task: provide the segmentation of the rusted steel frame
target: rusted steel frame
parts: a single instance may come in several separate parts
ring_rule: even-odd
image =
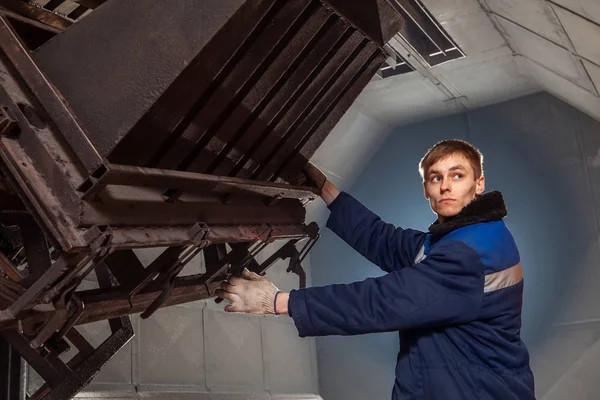
[[[9,277],[12,281],[17,282],[21,281],[23,278],[20,272],[15,266],[4,254],[0,253],[0,270]]]
[[[159,296],[162,291],[161,287],[150,290],[148,288],[129,299],[124,295],[120,294],[117,289],[111,289],[111,292],[96,289],[77,293],[86,306],[83,314],[77,323],[79,325],[114,317],[142,312]],[[220,281],[208,283],[201,282],[201,278],[194,276],[180,277],[176,279],[172,292],[165,302],[161,304],[161,308],[173,305],[182,304],[214,297],[215,290],[219,288],[221,283]]]
[[[59,400],[70,399],[91,382],[94,377],[113,356],[128,343],[134,334],[131,322],[128,317],[116,317],[108,320],[111,331],[111,335],[97,348],[92,350],[82,342],[88,342],[81,337],[75,336],[79,345],[83,345],[83,351],[88,353],[86,357],[77,363],[65,377],[57,384],[46,384],[35,393],[30,400]],[[113,285],[113,281],[107,268],[102,265],[96,270],[98,282],[101,288],[106,289],[110,289]]]
[[[100,6],[107,1],[105,0],[70,0],[72,1],[86,7],[90,9],[94,9]]]
[[[35,95],[72,149],[78,160],[91,175],[105,162],[89,139],[57,91],[47,79],[30,56],[28,52],[21,43],[5,17],[0,17],[0,47],[21,75],[26,84]]]
[[[84,231],[76,229],[67,212],[72,211],[77,211],[77,207],[58,199],[50,189],[48,184],[34,166],[31,160],[21,146],[12,139],[0,138],[0,157],[7,176],[15,182],[14,186],[19,192],[21,198],[28,206],[29,210],[37,215],[41,226],[46,228],[50,233],[49,237],[55,240],[62,249],[69,251],[75,248],[84,248],[88,245],[84,240],[82,235]],[[69,204],[74,208],[69,210]]]
[[[78,188],[84,199],[90,199],[108,185],[119,185],[160,188],[181,191],[188,193],[196,193],[209,192],[223,194],[230,194],[235,193],[257,195],[281,198],[289,198],[314,200],[320,192],[315,188],[255,181],[241,178],[218,176],[208,174],[152,168],[145,168],[133,166],[113,164],[106,164],[98,172],[97,177],[90,177]]]
[[[0,400],[19,400],[21,396],[22,385],[21,372],[21,357],[13,346],[8,343],[4,339],[0,338]]]
[[[265,165],[271,162],[274,154],[276,154],[281,145],[291,137],[307,115],[310,115],[312,110],[311,106],[318,104],[323,94],[327,93],[327,89],[335,82],[341,68],[349,62],[349,58],[356,47],[367,41],[361,33],[350,28],[344,30],[344,33],[320,61],[318,66],[309,72],[309,77],[303,80],[295,92],[290,97],[286,105],[287,109],[268,131],[268,134],[263,136],[261,145],[256,148],[250,158],[252,164],[249,170],[253,171],[251,176],[255,178]],[[237,174],[244,172],[238,169],[244,166],[238,163]]]
[[[56,27],[39,22],[34,19],[26,17],[16,12],[8,10],[9,9],[0,8],[0,15],[8,17],[15,20],[32,26],[36,28],[44,30],[54,34],[57,34],[63,32],[63,30]],[[0,7],[4,6],[4,0],[0,1]],[[27,4],[25,6],[33,7]],[[19,1],[21,3],[25,2]]]
[[[72,25],[73,22],[54,13],[37,6],[34,6],[23,0],[0,0],[0,6],[31,19],[54,29],[59,32],[63,31],[67,28]]]
[[[268,180],[272,177],[275,178],[277,173],[296,147],[300,147],[304,138],[312,132],[312,128],[329,108],[338,101],[345,87],[352,81],[354,76],[371,56],[378,49],[372,42],[362,39],[339,66],[325,85],[319,89],[318,93],[303,111],[287,133],[268,156],[266,161],[254,172],[253,177],[262,180]]]
[[[327,60],[330,54],[334,53],[334,49],[347,28],[347,24],[342,20],[331,17],[328,21],[311,40],[293,64],[289,66],[288,73],[292,74],[278,90],[269,103],[253,121],[236,143],[234,148],[241,154],[232,166],[227,166],[223,163],[214,171],[218,175],[234,175],[241,170],[252,157],[256,149],[260,147],[265,139],[292,106],[298,94],[302,92],[306,82],[318,72],[322,67],[323,60]]]
[[[62,203],[63,199],[57,199],[48,187],[46,182],[33,166],[26,153],[13,139],[1,138],[0,154],[7,168],[6,174],[17,181],[15,186],[23,192],[22,199],[25,203],[30,203],[29,209],[37,211],[41,218],[61,247],[66,251],[78,249],[86,250],[88,245],[83,235],[85,231],[77,228],[73,225],[68,215],[64,214],[69,204]],[[193,223],[185,225],[160,228],[153,227],[129,228],[113,228],[113,238],[110,247],[116,250],[147,247],[185,245],[194,243],[194,239],[188,235]],[[227,243],[248,240],[254,240],[264,232],[264,224],[239,224],[234,226],[212,225],[206,239],[214,243]],[[285,238],[293,236],[304,236],[305,225],[301,223],[295,224],[273,224],[273,238]]]
[[[106,257],[104,263],[116,279],[122,292],[127,293],[131,295],[132,291],[142,282],[147,275],[147,270],[136,255],[132,250],[123,250],[119,251],[116,251]]]
[[[320,7],[311,14],[308,21],[301,26],[294,32],[292,37],[283,49],[265,69],[259,81],[251,91],[238,106],[216,135],[223,143],[219,143],[219,149],[213,157],[199,157],[194,164],[198,170],[218,174],[216,170],[222,165],[227,156],[232,150],[239,151],[237,144],[248,132],[248,128],[255,124],[265,108],[266,109],[293,74],[302,60],[317,40],[330,24],[332,18],[330,10]]]
[[[175,261],[162,270],[156,280],[160,284],[162,292],[157,297],[140,316],[141,318],[146,319],[151,317],[165,302],[171,294],[177,279],[177,276],[190,261],[204,248],[208,245],[208,241],[201,241],[196,245],[186,248]]]
[[[354,77],[344,88],[336,101],[331,104],[321,117],[319,121],[313,125],[310,132],[304,138],[273,176],[284,179],[290,179],[294,173],[307,163],[308,159],[313,152],[318,148],[346,111],[355,100],[363,89],[368,83],[384,61],[387,56],[383,51],[377,50],[371,56]]]
[[[359,1],[337,0],[324,0],[339,16],[348,21],[359,30],[374,43],[382,47],[398,32],[405,23],[404,19],[390,3],[397,0],[377,0]]]
[[[95,350],[91,345],[79,332],[76,328],[72,328],[66,333],[65,337],[71,344],[77,348],[78,352],[72,359],[68,361],[67,366],[72,369],[79,365],[83,361]]]
[[[122,291],[126,291],[128,296],[130,297],[134,296],[140,292],[160,274],[168,270],[178,260],[181,253],[185,250],[185,246],[173,246],[166,249],[142,271],[142,274],[137,277],[137,281],[134,285],[123,287],[123,284],[120,284]]]
[[[208,156],[197,157],[192,163],[192,170],[214,173],[215,168],[223,162],[226,156],[240,138],[265,106],[270,102],[273,96],[289,77],[288,70],[296,65],[295,59],[304,54],[304,47],[312,41],[312,36],[319,32],[319,27],[326,23],[332,12],[316,2],[312,2],[309,6],[304,8],[293,23],[286,26],[287,30],[276,45],[272,47],[267,55],[244,83],[244,86],[228,109],[229,115],[213,135],[219,140],[213,140]],[[241,71],[249,70],[244,65],[249,58],[245,58],[240,64]]]
[[[235,67],[228,75],[224,76],[221,86],[209,98],[206,106],[199,110],[190,122],[189,137],[194,142],[181,161],[177,163],[177,169],[182,170],[189,169],[193,162],[197,158],[229,116],[230,112],[252,88],[263,66],[269,64],[269,56],[272,50],[279,48],[278,44],[282,42],[287,32],[291,31],[298,19],[311,4],[312,0],[299,0],[287,4],[283,2],[276,2],[265,17],[261,19],[249,37],[246,45],[238,49],[240,56]],[[235,93],[228,93],[227,88],[231,88]]]
[[[44,273],[49,268],[51,263],[49,250],[45,234],[31,215],[27,213],[0,213],[0,220],[4,223],[18,226],[20,230],[23,241],[24,250],[29,268],[29,275],[20,283],[24,287],[28,287]]]
[[[81,325],[132,314],[141,313],[159,296],[162,291],[160,287],[146,288],[141,292],[130,298],[127,294],[123,294],[117,286],[109,289],[98,289],[76,292],[85,305],[84,312],[75,324]],[[215,297],[214,292],[221,286],[221,281],[206,283],[198,276],[177,277],[173,290],[165,302],[161,304],[160,308],[202,300]],[[24,325],[43,322],[49,318],[53,313],[30,310],[23,313],[20,319]],[[4,331],[18,328],[18,322],[15,318],[0,321],[0,331]]]
[[[136,229],[113,229],[113,234],[110,248],[116,250],[129,249],[147,247],[178,246],[194,244],[196,240],[189,236],[190,226],[186,227],[175,227]],[[266,224],[258,225],[216,226],[211,226],[205,238],[212,243],[227,243],[254,240],[260,238],[264,233]],[[300,237],[306,237],[306,225],[300,224],[296,225],[272,225],[271,238],[276,239],[282,239]]]
[[[25,291],[18,283],[4,276],[0,276],[0,304],[2,308],[7,307],[19,298]]]
[[[50,125],[44,128],[34,129],[17,104],[37,110],[41,108],[35,98],[5,55],[0,53],[0,71],[5,72],[4,79],[0,88],[0,104],[8,109],[18,122],[19,136],[0,136],[0,156],[3,161],[0,166],[4,170],[6,179],[12,184],[20,199],[42,228],[46,230],[47,235],[54,245],[68,251],[73,247],[83,246],[80,232],[74,232],[71,212],[77,215],[79,198],[73,188],[81,182],[83,176],[75,167],[69,155],[59,158],[65,166],[63,171],[51,149],[55,149],[69,146],[56,137]],[[39,171],[44,171],[43,176]]]
[[[300,201],[292,199],[284,199],[271,206],[263,204],[228,204],[208,202],[180,203],[150,202],[146,203],[140,202],[129,205],[125,202],[82,204],[78,227],[105,226],[110,226],[114,229],[121,227],[132,227],[149,229],[148,227],[191,226],[200,220],[210,226],[223,225],[229,226],[266,223],[279,224],[302,224],[305,216],[305,210]]]
[[[39,353],[30,346],[29,341],[22,336],[19,332],[13,329],[2,332],[2,336],[14,347],[27,362],[46,382],[54,385],[58,385],[70,371],[68,367],[56,356],[41,357]]]
[[[188,128],[197,113],[208,104],[208,100],[223,83],[224,79],[236,68],[240,58],[256,33],[264,24],[258,22],[270,14],[271,9],[279,5],[277,0],[266,0],[254,3],[245,3],[238,12],[234,13],[231,18],[206,46],[191,60],[189,64],[134,126],[110,154],[109,159],[120,162],[125,159],[132,164],[153,167],[163,167],[164,158]],[[140,138],[145,138],[146,148],[139,151],[132,152]],[[175,168],[178,162],[174,161],[165,167]],[[152,131],[154,135],[147,135],[147,131]],[[207,63],[208,56],[212,62]]]
[[[17,316],[22,311],[28,307],[33,305],[33,303],[44,290],[46,287],[51,285],[57,281],[61,276],[67,272],[70,266],[78,265],[84,257],[80,254],[72,255],[64,254],[37,280],[11,305],[7,309],[0,311],[0,320],[11,319]]]
[[[84,360],[81,362],[71,371],[56,385],[49,392],[43,387],[38,390],[34,395],[30,397],[30,400],[58,400],[71,399],[80,391],[89,384],[92,380],[100,371],[114,356],[119,351],[133,338],[134,333],[130,319],[127,317],[120,317],[117,324],[115,321],[111,324],[112,334]],[[117,325],[117,329],[112,328]]]
[[[249,263],[252,258],[249,251],[250,247],[255,245],[257,243],[239,243],[238,246],[233,245],[232,250],[221,258],[214,264],[206,264],[207,273],[202,276],[203,281],[209,283],[214,281],[225,273],[230,265],[233,266]]]

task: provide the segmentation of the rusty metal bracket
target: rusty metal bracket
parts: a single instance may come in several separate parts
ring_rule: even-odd
[[[210,230],[207,224],[203,222],[199,222],[194,224],[191,229],[187,232],[188,236],[192,241],[195,244],[203,248],[209,245],[210,241],[206,239]]]
[[[86,231],[84,235],[84,239],[87,243],[92,253],[95,253],[100,256],[101,255],[108,252],[110,250],[109,246],[112,241],[113,237],[113,231],[111,227],[107,225],[101,226],[94,225]]]
[[[202,249],[208,245],[208,241],[202,239],[198,244],[190,246],[177,258],[175,262],[168,267],[157,279],[162,281],[162,290],[159,295],[141,315],[141,318],[146,319],[151,317],[157,309],[161,307],[171,294],[175,285],[177,276],[183,269],[187,263],[191,261]]]
[[[56,331],[61,330],[67,322],[69,313],[68,306],[72,299],[72,296],[80,282],[75,278],[72,282],[65,286],[59,297],[54,303],[55,310],[54,314],[51,318],[40,330],[38,334],[30,343],[32,348],[36,349],[44,345]]]
[[[267,270],[276,262],[281,259],[281,260],[290,259],[286,272],[292,272],[299,276],[299,287],[302,288],[306,287],[306,274],[302,266],[302,262],[320,237],[318,225],[313,222],[307,226],[308,239],[300,251],[295,246],[303,239],[291,239],[274,253],[266,260],[261,264],[256,272],[261,275],[265,275]]]

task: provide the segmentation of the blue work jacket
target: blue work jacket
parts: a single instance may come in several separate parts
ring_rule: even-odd
[[[506,213],[501,193],[491,192],[480,196],[464,208],[461,213],[442,224],[433,224],[427,232],[399,228],[384,222],[350,195],[342,192],[329,207],[332,212],[326,225],[358,252],[388,273],[383,276],[349,284],[339,284],[295,290],[290,293],[289,309],[300,336],[353,335],[378,332],[399,331],[400,345],[392,400],[530,400],[535,398],[533,376],[529,366],[529,354],[520,336],[523,283],[519,253],[512,236],[502,220]]]

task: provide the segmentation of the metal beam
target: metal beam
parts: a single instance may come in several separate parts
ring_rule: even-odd
[[[103,164],[102,158],[66,105],[61,96],[32,59],[5,17],[0,17],[0,47],[18,71],[25,82],[40,102],[76,155],[81,163],[90,174],[96,171],[99,166]]]
[[[0,0],[0,7],[4,8],[41,23],[55,29],[57,32],[61,32],[73,24],[72,22],[54,13],[39,7],[34,6],[25,1],[19,0]]]
[[[155,168],[145,168],[125,165],[107,164],[99,178],[91,178],[85,181],[78,190],[83,193],[83,198],[90,198],[108,185],[120,185],[142,187],[150,187],[175,190],[195,194],[205,192],[224,194],[243,194],[282,198],[290,198],[306,200],[313,200],[319,195],[319,190],[309,187],[294,186],[232,177],[221,176],[183,171],[168,170]]]
[[[117,287],[109,289],[93,289],[76,293],[85,305],[84,311],[75,325],[83,325],[89,323],[143,312],[162,292],[161,287],[147,288],[130,298]],[[194,276],[178,277],[170,295],[160,308],[216,297],[213,292],[220,287],[221,281],[204,283],[202,278]],[[20,319],[23,325],[43,322],[50,318],[52,313],[31,310],[23,313]],[[19,328],[17,319],[0,320],[0,331],[9,331]]]

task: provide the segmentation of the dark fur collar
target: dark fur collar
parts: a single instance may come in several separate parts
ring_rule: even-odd
[[[431,235],[431,245],[439,240],[444,236],[452,231],[461,227],[478,223],[500,220],[506,216],[507,212],[502,195],[499,191],[491,191],[477,197],[460,211],[456,216],[448,218],[444,223],[435,222],[428,228]]]

